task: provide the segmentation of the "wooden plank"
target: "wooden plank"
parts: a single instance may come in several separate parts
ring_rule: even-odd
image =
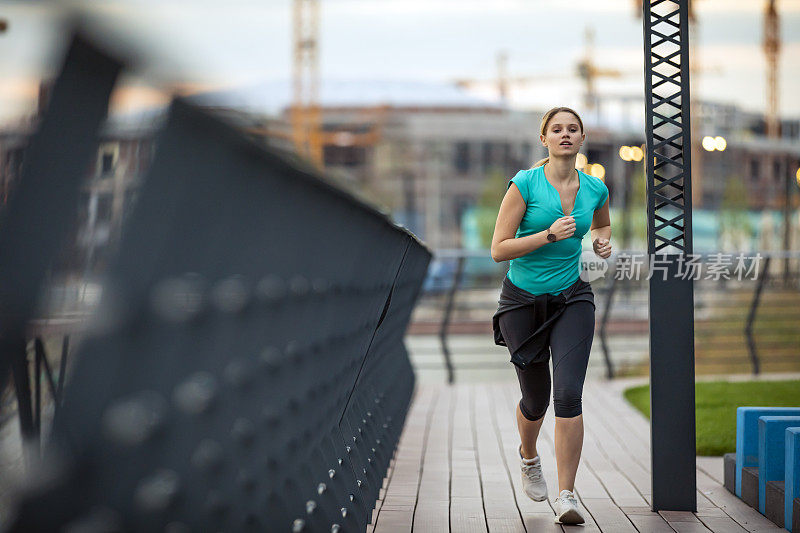
[[[602,531],[613,532],[637,532],[631,521],[623,511],[609,498],[582,498],[582,502],[587,509],[589,509],[595,521]]]
[[[373,531],[383,533],[398,533],[411,532],[411,521],[412,515],[406,512],[391,510],[382,510],[379,514]]]
[[[506,399],[506,386],[502,384],[496,384],[491,388],[490,401],[492,408],[492,418],[496,429],[501,451],[501,458],[508,474],[515,501],[525,527],[528,532],[559,533],[563,532],[562,527],[554,522],[554,514],[548,501],[536,502],[527,497],[522,488],[520,467],[518,451],[519,437],[515,416],[516,401]]]
[[[702,471],[698,470],[697,481],[699,489],[719,508],[723,510],[726,514],[747,531],[784,531],[730,492]]]
[[[508,473],[499,448],[496,425],[493,419],[488,388],[484,383],[475,387],[472,400],[473,422],[473,431],[482,485],[483,499],[489,533],[513,531],[525,533],[525,530]]]
[[[608,405],[610,401],[606,393],[598,401],[598,407],[594,412],[603,423],[608,432],[620,446],[620,448],[630,451],[630,461],[626,466],[626,476],[634,482],[645,500],[651,505],[650,453],[649,444],[649,434],[642,438],[642,431],[632,431],[616,421],[609,413],[614,409]],[[696,500],[698,511],[717,508],[698,488]],[[622,397],[618,396],[616,403],[627,403]],[[638,425],[642,419],[641,415],[636,415]],[[604,445],[608,440],[607,439],[603,441]]]
[[[595,472],[601,479],[615,503],[620,506],[641,506],[650,504],[651,482],[649,472],[642,467],[637,457],[620,440],[618,432],[623,432],[627,429],[617,421],[609,421],[605,414],[605,409],[597,404],[594,387],[586,387],[593,395],[590,402],[585,402],[584,413],[584,420],[586,439],[591,441],[600,450],[607,460],[603,462],[591,461],[592,467]],[[624,478],[625,482],[619,479],[614,479],[617,475],[605,473],[606,469],[615,471]]]
[[[482,492],[474,439],[471,388],[465,384],[455,384],[455,403],[457,407],[453,415],[451,479],[451,495],[450,522],[451,532],[487,532],[487,527],[483,504]]]
[[[620,508],[619,512],[601,499],[584,498],[591,512],[595,512],[591,505],[597,506],[597,514],[595,518],[602,528],[619,527],[615,522],[621,520],[624,515],[634,528],[643,531],[668,531],[672,530],[663,518],[650,510],[650,474],[639,462],[643,456],[649,459],[649,446],[636,448],[639,458],[627,448],[618,433],[629,431],[620,418],[609,419],[607,399],[590,381],[584,389],[584,415],[586,460],[588,468],[593,471],[613,501]],[[625,510],[635,509],[635,513],[630,513]],[[629,527],[623,520],[623,527]],[[595,490],[595,498],[599,496]]]
[[[450,501],[430,501],[420,498],[415,511],[414,510],[413,531],[422,531],[441,532],[448,531],[449,527],[449,523]]]
[[[449,501],[449,486],[450,470],[449,465],[451,396],[449,389],[445,388],[440,391],[437,403],[432,416],[426,442],[422,463],[422,468],[419,491],[419,497],[429,501]]]
[[[651,533],[670,533],[674,531],[658,513],[652,511],[649,506],[639,506],[621,507],[622,510],[640,533],[646,532]]]
[[[453,407],[453,396],[451,387],[441,387],[439,399],[433,414],[423,459],[420,484],[413,521],[413,529],[419,531],[447,531],[449,527],[450,497],[450,440],[452,411]]]
[[[695,513],[696,516],[701,517],[726,517],[727,515],[723,510],[718,507],[714,506],[709,508],[699,509]]]
[[[654,512],[650,511],[648,515],[632,514],[628,515],[629,519],[640,533],[674,533],[673,529],[661,516]]]
[[[700,516],[698,517],[706,527],[715,533],[745,533],[748,531],[742,527],[731,518],[727,516],[722,517],[716,516]]]
[[[383,485],[379,492],[379,497],[376,503],[375,507],[372,511],[372,519],[370,523],[368,523],[366,528],[365,533],[374,533],[375,525],[377,521],[378,513],[379,515],[385,496],[387,487],[392,475],[395,460],[392,456],[387,472],[387,473],[383,480]]]
[[[688,522],[697,523],[698,521],[697,517],[691,512],[687,511],[670,511],[664,510],[658,512],[668,523],[683,522]]]
[[[376,533],[400,531],[410,531],[412,526],[424,450],[425,437],[429,427],[432,413],[435,407],[439,389],[421,386],[415,392],[395,454],[392,475],[389,480],[383,502],[373,520],[374,526],[372,530]]]
[[[482,501],[481,497],[475,498],[454,497],[451,501],[450,518],[451,531],[455,532],[474,533],[487,533],[486,519],[484,513]]]
[[[715,457],[697,456],[697,466],[702,470],[710,477],[722,485],[724,484],[724,472],[723,459],[721,456]]]
[[[554,515],[552,511],[548,513],[523,513],[523,523],[527,532],[546,533],[560,533],[564,531],[561,525],[554,523]]]
[[[489,531],[495,533],[527,533],[523,525],[523,524],[519,518],[487,518],[487,522]]]
[[[684,511],[659,511],[659,513],[676,532],[683,533],[708,533],[709,530],[705,526],[692,512]]]

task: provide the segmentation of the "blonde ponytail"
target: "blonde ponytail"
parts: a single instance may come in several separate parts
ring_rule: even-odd
[[[545,158],[540,160],[535,163],[531,168],[535,168],[541,166],[542,166],[549,162],[549,157],[547,157]]]

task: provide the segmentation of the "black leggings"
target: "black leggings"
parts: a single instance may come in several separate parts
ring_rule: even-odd
[[[552,326],[550,337],[550,349],[553,367],[553,398],[555,417],[574,417],[582,414],[582,392],[595,326],[595,306],[589,301],[577,301],[568,305]],[[526,419],[533,421],[543,417],[549,405],[550,393],[550,377],[549,360],[538,363],[531,363],[523,370],[514,365],[518,375],[522,396],[519,406],[522,413]],[[520,327],[519,323],[513,323],[521,317],[512,311],[500,316],[500,327]]]

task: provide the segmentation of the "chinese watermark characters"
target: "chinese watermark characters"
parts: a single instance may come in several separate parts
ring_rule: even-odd
[[[701,279],[714,281],[735,279],[741,281],[747,279],[756,279],[762,257],[760,253],[748,256],[744,251],[737,254],[725,253],[695,254],[665,254],[630,253],[624,252],[617,255],[613,270],[614,280],[648,280],[656,276],[665,281],[671,270],[675,273],[674,278],[697,280]],[[581,256],[581,277],[588,282],[603,277],[610,268],[603,259],[590,252]],[[643,270],[646,270],[646,277],[642,278]]]

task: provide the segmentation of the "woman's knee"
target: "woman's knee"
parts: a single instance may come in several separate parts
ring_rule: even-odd
[[[541,404],[537,405],[525,405],[533,403],[529,401],[527,403],[524,398],[519,401],[519,409],[525,419],[529,421],[538,421],[544,416],[549,405],[549,402],[544,402],[543,407]]]
[[[582,391],[574,388],[569,389],[555,389],[553,402],[554,406],[555,416],[563,418],[568,418],[575,417],[582,414]]]
[[[551,383],[550,379],[549,362],[545,361],[528,365],[524,371],[515,366],[519,380],[520,388],[522,395],[519,405],[520,410],[526,419],[532,421],[538,420],[545,414],[550,402],[550,389]]]

